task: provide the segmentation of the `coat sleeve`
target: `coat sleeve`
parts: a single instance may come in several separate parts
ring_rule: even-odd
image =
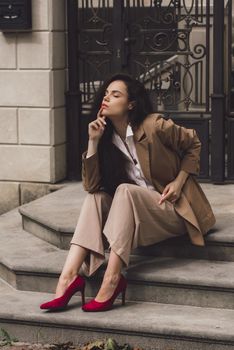
[[[101,179],[99,165],[98,152],[87,158],[86,159],[87,151],[85,151],[82,155],[82,180],[83,186],[85,190],[91,193],[93,193],[99,190],[101,186]]]
[[[156,132],[160,139],[162,143],[178,153],[181,157],[181,169],[193,175],[198,175],[200,171],[200,159],[201,143],[194,129],[188,129],[184,127],[178,125],[174,123],[172,119],[167,120],[161,116],[156,117]]]

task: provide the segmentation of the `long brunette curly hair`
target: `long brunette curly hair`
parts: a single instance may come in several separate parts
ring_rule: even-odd
[[[122,183],[136,183],[127,175],[126,168],[126,164],[127,160],[125,156],[112,142],[112,137],[114,128],[110,119],[106,117],[106,127],[98,145],[98,150],[99,164],[102,182],[101,185],[106,192],[113,196],[114,193],[118,185]],[[105,80],[104,82],[96,93],[92,106],[92,115],[96,116],[100,108],[106,90],[110,83],[117,80],[120,80],[124,82],[126,86],[128,95],[128,101],[135,101],[133,109],[129,110],[128,121],[132,127],[138,127],[143,121],[153,110],[149,95],[143,84],[130,75],[123,73],[118,73]]]

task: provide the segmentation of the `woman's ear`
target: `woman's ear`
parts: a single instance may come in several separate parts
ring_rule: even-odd
[[[134,108],[136,103],[134,102],[136,101],[131,101],[128,106],[129,111],[130,110]]]

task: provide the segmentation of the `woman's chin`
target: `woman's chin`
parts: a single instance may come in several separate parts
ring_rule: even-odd
[[[122,119],[122,115],[115,114],[109,113],[109,110],[108,113],[105,113],[105,112],[101,114],[107,118],[112,121],[120,119]]]
[[[102,113],[102,115],[109,119],[112,119],[113,116],[111,114],[107,113]]]

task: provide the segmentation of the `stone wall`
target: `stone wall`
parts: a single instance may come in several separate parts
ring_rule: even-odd
[[[50,184],[55,184],[66,177],[66,138],[65,105],[66,78],[67,74],[66,63],[66,23],[65,0],[32,0],[32,30],[23,32],[0,33],[0,163],[0,214],[28,201],[47,193],[50,189]]]

